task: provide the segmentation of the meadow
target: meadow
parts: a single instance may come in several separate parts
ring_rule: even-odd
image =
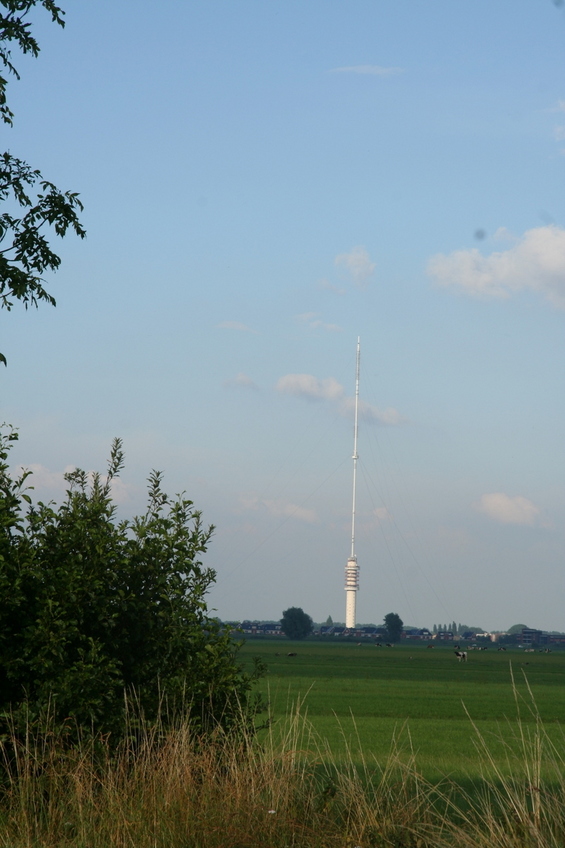
[[[59,733],[31,726],[24,737],[0,740],[0,846],[11,848],[327,848],[562,848],[565,843],[565,741],[559,724],[565,705],[565,653],[472,652],[467,663],[458,663],[451,648],[404,645],[388,649],[362,644],[249,640],[241,651],[246,664],[258,655],[270,669],[260,685],[269,703],[269,723],[255,733],[226,733],[220,725],[211,736],[201,737],[181,714],[173,727],[136,720],[117,750],[106,737],[86,737],[71,747]]]
[[[480,738],[487,743],[498,764],[511,770],[513,747],[519,757],[520,741],[516,730],[518,717],[522,728],[533,730],[541,716],[547,736],[558,744],[563,737],[559,723],[565,715],[565,653],[527,653],[517,649],[498,652],[494,646],[485,651],[469,651],[467,663],[458,662],[451,646],[438,646],[429,651],[424,643],[379,648],[370,643],[248,640],[242,650],[243,657],[259,656],[266,664],[269,672],[261,684],[275,727],[299,707],[336,759],[382,759],[389,755],[392,747],[414,757],[419,770],[429,781],[448,776],[460,782],[485,772],[484,757],[476,750]]]

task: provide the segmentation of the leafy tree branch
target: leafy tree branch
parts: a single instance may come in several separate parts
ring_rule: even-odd
[[[10,310],[17,299],[26,307],[38,306],[40,301],[55,305],[55,299],[45,288],[44,272],[57,270],[61,261],[59,256],[52,250],[45,234],[45,228],[52,228],[57,236],[64,237],[70,229],[82,239],[86,233],[77,216],[84,209],[77,193],[60,190],[24,161],[4,152],[0,157],[0,202],[8,210],[0,214],[0,309]],[[37,57],[40,48],[31,31],[31,23],[25,19],[34,6],[41,6],[50,13],[52,21],[64,27],[63,12],[52,0],[0,0],[0,7],[8,11],[0,13],[0,64],[5,74],[0,74],[0,118],[9,125],[13,124],[13,113],[8,106],[6,98],[7,72],[19,79],[19,74],[12,61],[9,45],[13,41],[22,52]],[[6,363],[6,356],[0,352],[0,362]]]
[[[38,5],[37,0],[1,0],[0,6],[8,11],[0,13],[0,64],[4,70],[19,80],[20,76],[11,59],[11,51],[6,45],[14,41],[23,54],[31,54],[35,59],[40,51],[39,44],[31,32],[31,23],[25,19],[32,8]],[[8,82],[5,76],[0,75],[0,118],[6,123],[12,126],[14,116],[6,101],[6,90]],[[51,0],[39,0],[39,5],[46,9],[51,15],[52,21],[64,28],[64,12]]]

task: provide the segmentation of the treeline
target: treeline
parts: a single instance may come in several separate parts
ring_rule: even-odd
[[[432,633],[435,634],[442,632],[451,632],[455,635],[461,635],[466,632],[471,632],[475,633],[484,632],[483,628],[460,623],[453,622],[449,624],[433,624]]]

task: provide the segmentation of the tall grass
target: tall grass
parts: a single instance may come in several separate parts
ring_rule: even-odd
[[[461,848],[563,848],[565,844],[565,739],[562,734],[559,746],[548,734],[536,706],[534,697],[526,679],[527,698],[520,696],[512,676],[512,686],[516,707],[516,720],[507,724],[506,731],[501,737],[505,750],[504,758],[493,756],[487,739],[481,734],[469,715],[483,772],[483,778],[476,793],[463,793],[463,801],[467,802],[468,812],[464,814],[448,800],[454,818],[460,819],[457,826],[452,823],[450,828]],[[524,710],[527,714],[527,721],[523,719]]]
[[[227,737],[220,732],[204,741],[195,737],[189,725],[179,722],[173,730],[147,727],[116,751],[100,738],[68,748],[58,733],[29,733],[25,738],[8,740],[4,746],[4,779],[0,800],[0,845],[12,848],[126,848],[326,848],[514,848],[562,848],[565,844],[565,785],[562,753],[548,738],[532,704],[534,722],[518,720],[508,727],[507,762],[499,763],[490,755],[488,741],[477,733],[477,744],[484,766],[484,777],[471,793],[446,779],[441,785],[432,785],[420,776],[407,728],[401,729],[384,762],[367,761],[357,755],[335,763],[324,741],[315,734],[300,702],[283,724],[253,737]]]

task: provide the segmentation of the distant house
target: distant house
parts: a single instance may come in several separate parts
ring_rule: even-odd
[[[282,635],[282,626],[280,623],[272,622],[267,622],[260,625],[262,632],[266,635]]]
[[[529,645],[536,645],[547,644],[549,640],[549,634],[543,631],[531,628],[522,628],[521,640],[522,644]]]
[[[440,641],[453,641],[454,637],[454,633],[451,631],[439,631],[436,635],[436,639]]]
[[[247,635],[263,636],[266,635],[273,636],[282,635],[282,625],[278,622],[265,622],[245,620],[239,623],[237,622],[225,622],[223,626],[232,631],[237,630]]]
[[[428,641],[432,639],[432,633],[426,628],[405,628],[402,634],[402,638],[410,639],[423,640]]]

